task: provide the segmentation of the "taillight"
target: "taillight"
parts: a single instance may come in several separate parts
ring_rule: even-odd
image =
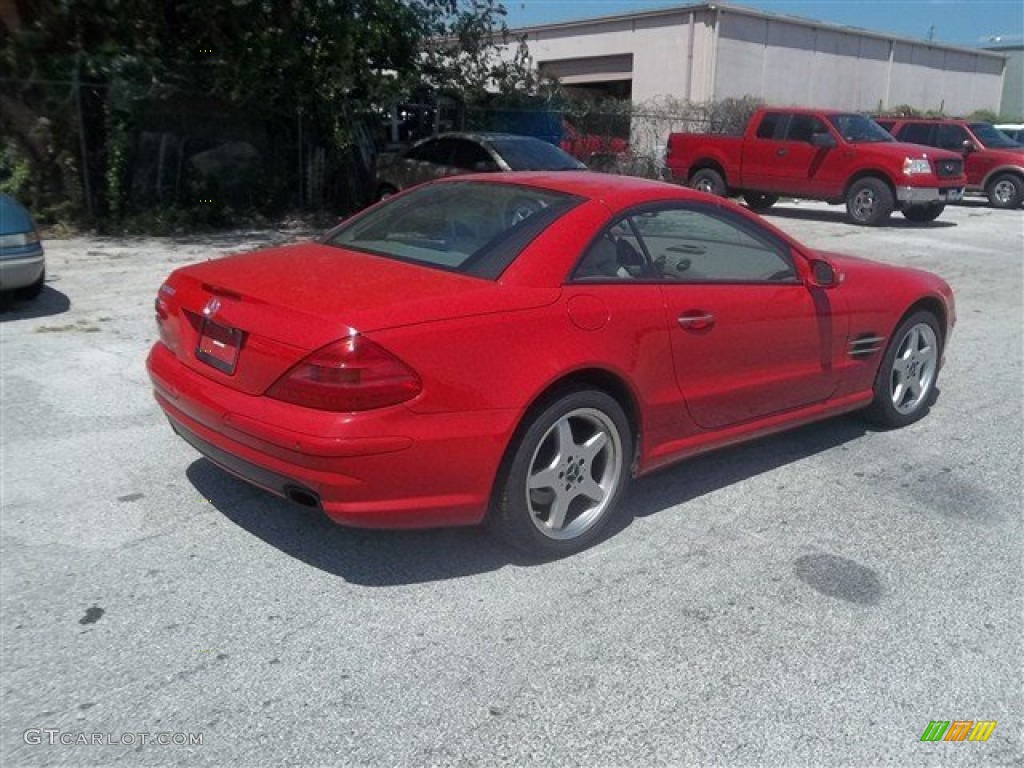
[[[172,311],[170,302],[175,293],[174,288],[164,282],[160,288],[154,303],[155,317],[161,341],[177,354],[177,342],[176,335],[170,326]]]
[[[314,352],[279,379],[265,394],[270,397],[310,408],[333,411],[361,411],[397,404],[415,397],[422,389],[420,377],[403,362],[376,344],[357,333]]]

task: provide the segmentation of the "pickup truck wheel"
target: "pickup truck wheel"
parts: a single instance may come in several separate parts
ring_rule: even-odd
[[[1024,181],[1019,177],[1005,172],[993,178],[986,187],[986,194],[992,207],[1004,209],[1013,209],[1019,207],[1024,197]]]
[[[926,204],[928,205],[911,206],[903,210],[902,213],[907,220],[917,223],[925,223],[935,220],[944,210],[946,204],[940,203]]]
[[[690,187],[696,190],[709,194],[721,197],[726,195],[727,189],[723,177],[716,171],[709,168],[697,171],[690,179]]]
[[[856,224],[871,226],[883,223],[891,214],[895,205],[894,195],[886,183],[879,179],[870,177],[856,181],[850,188],[847,194],[846,205],[849,217]]]
[[[762,193],[746,193],[742,196],[748,207],[755,212],[761,212],[769,210],[778,200],[778,196]]]

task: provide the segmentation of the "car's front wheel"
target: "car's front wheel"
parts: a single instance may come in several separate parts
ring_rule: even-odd
[[[894,209],[895,201],[893,192],[885,182],[878,178],[866,177],[855,182],[848,190],[846,204],[849,217],[856,224],[871,226],[880,224],[887,220]]]
[[[594,543],[611,517],[628,483],[633,443],[629,421],[618,402],[606,393],[591,388],[567,391],[544,405],[525,423],[513,441],[497,481],[489,521],[493,529],[510,544],[535,555],[550,556],[568,555],[582,550]]]
[[[754,211],[759,213],[769,210],[778,200],[778,196],[764,193],[750,192],[743,195],[744,200],[749,208]]]
[[[1024,194],[1024,180],[1013,174],[1005,173],[997,176],[990,181],[986,188],[986,194],[992,206],[1004,209],[1014,209],[1021,205]]]
[[[906,426],[922,418],[934,402],[941,355],[941,336],[937,319],[931,312],[917,311],[902,321],[891,338],[874,383],[874,400],[864,414],[871,420],[883,426],[895,428]]]
[[[398,189],[389,184],[382,184],[378,187],[377,194],[377,200],[384,200],[398,193]]]

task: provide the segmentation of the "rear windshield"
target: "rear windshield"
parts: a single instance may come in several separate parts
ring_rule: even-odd
[[[857,114],[840,114],[828,116],[828,120],[847,143],[866,143],[891,142],[895,140],[888,132],[873,120],[863,115]]]
[[[324,237],[325,244],[488,279],[496,279],[530,242],[560,216],[581,202],[581,198],[549,190],[511,184],[466,181],[427,184],[390,199],[344,223]]]
[[[1011,139],[991,124],[987,123],[970,123],[970,129],[978,140],[987,148],[1016,148],[1020,146],[1017,142]]]
[[[534,139],[494,138],[487,141],[506,162],[513,171],[542,170],[560,171],[565,170],[577,170],[585,168],[583,164],[556,146],[543,141]]]

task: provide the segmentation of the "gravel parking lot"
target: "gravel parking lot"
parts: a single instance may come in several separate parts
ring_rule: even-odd
[[[1024,760],[1022,530],[1024,214],[970,203],[950,209],[931,226],[911,226],[897,215],[885,229],[853,228],[837,207],[805,203],[780,205],[768,218],[810,245],[933,270],[954,285],[959,314],[936,407],[926,419],[902,431],[876,432],[856,417],[842,418],[681,464],[634,485],[621,521],[604,543],[576,557],[539,565],[504,549],[478,529],[393,533],[345,530],[225,475],[172,434],[151,397],[143,361],[155,334],[152,312],[154,292],[171,268],[225,252],[294,239],[301,231],[263,231],[168,239],[78,238],[46,241],[50,280],[37,303],[14,305],[0,316],[2,404],[2,760],[5,765],[582,765],[849,765],[1020,764]],[[986,743],[920,743],[931,720],[995,720],[999,723]]]

